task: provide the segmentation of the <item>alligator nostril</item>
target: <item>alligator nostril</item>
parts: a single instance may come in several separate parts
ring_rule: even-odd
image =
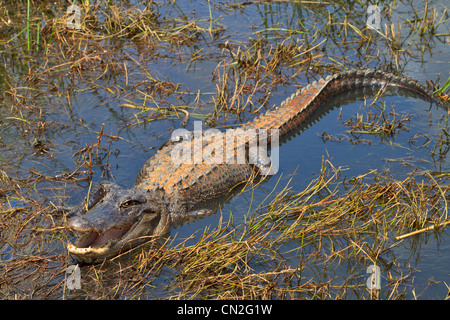
[[[92,226],[90,222],[86,220],[79,216],[77,216],[68,220],[66,226],[71,229],[78,231],[84,232],[88,231],[92,229]]]

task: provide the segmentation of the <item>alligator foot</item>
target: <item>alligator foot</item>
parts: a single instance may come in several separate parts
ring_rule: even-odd
[[[275,168],[274,169],[273,164],[271,158],[268,154],[267,152],[259,150],[259,147],[258,150],[250,150],[249,155],[249,163],[254,165],[255,167],[259,169],[259,174],[263,176],[272,175],[277,172],[274,172]]]
[[[200,218],[214,214],[216,211],[217,210],[207,209],[200,209],[198,210],[192,211],[187,213],[188,216],[192,217],[196,217]]]
[[[172,215],[172,227],[176,227],[184,225],[195,222],[206,217],[216,213],[218,211],[211,209],[204,208],[192,211],[191,211],[181,215]]]

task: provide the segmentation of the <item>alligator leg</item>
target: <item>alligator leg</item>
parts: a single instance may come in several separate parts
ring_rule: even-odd
[[[250,146],[248,148],[249,163],[255,166],[260,171],[258,171],[261,176],[264,176],[276,174],[278,170],[278,147],[279,141],[278,132],[272,133],[270,137],[271,145],[272,155],[269,155],[268,150],[268,143],[267,132],[264,130],[259,130],[258,141],[258,147],[254,148]]]
[[[203,208],[205,209],[200,209],[193,211],[188,212],[187,215],[187,216],[195,218],[202,218],[206,216],[212,215],[212,214],[216,213],[216,210],[209,209]]]
[[[271,161],[270,157],[267,152],[261,151],[263,150],[257,149],[250,149],[249,152],[249,163],[254,165],[257,169],[258,168],[261,175],[266,175],[265,173],[269,172],[271,167]]]
[[[195,221],[203,219],[203,218],[214,214],[218,211],[211,209],[204,208],[195,210],[186,213],[181,216],[179,215],[172,215],[172,219],[171,224],[172,227],[176,227],[184,225],[195,222]]]

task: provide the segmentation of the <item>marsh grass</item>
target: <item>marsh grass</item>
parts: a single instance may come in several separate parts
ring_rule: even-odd
[[[441,179],[428,174],[424,176],[411,175],[399,182],[375,170],[352,178],[346,177],[344,169],[334,167],[330,161],[323,161],[321,173],[303,190],[295,193],[288,184],[268,202],[263,204],[241,224],[234,224],[232,216],[222,216],[216,227],[199,231],[188,239],[175,243],[176,236],[158,240],[151,245],[143,246],[101,265],[82,267],[82,290],[72,291],[65,290],[65,268],[70,262],[62,255],[53,253],[55,242],[62,244],[67,241],[64,229],[59,227],[59,219],[36,206],[25,221],[21,217],[28,207],[8,208],[7,202],[2,202],[2,229],[10,232],[2,232],[1,245],[3,256],[14,248],[15,259],[1,261],[0,288],[4,298],[71,298],[152,297],[151,290],[158,287],[170,298],[294,299],[310,299],[321,298],[396,299],[404,297],[414,276],[414,270],[402,267],[392,251],[406,241],[414,243],[433,234],[439,237],[443,223],[448,219],[447,190]],[[366,289],[364,271],[372,264],[379,265],[385,278],[383,288],[376,293]],[[396,241],[396,237],[431,226],[427,231]],[[30,202],[18,193],[7,197]],[[341,268],[348,270],[345,279],[338,275]]]
[[[366,118],[365,120],[363,115],[357,113],[354,118],[350,118],[343,123],[350,129],[346,132],[358,139],[363,135],[377,135],[382,139],[395,136],[399,131],[406,130],[406,123],[410,121],[410,114],[404,114],[400,115],[396,113],[391,106],[392,111],[386,113],[386,106],[383,105],[376,109],[374,114],[371,109],[367,112]]]

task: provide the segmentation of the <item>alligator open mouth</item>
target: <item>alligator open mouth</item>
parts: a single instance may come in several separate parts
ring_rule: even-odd
[[[79,235],[77,240],[75,244],[69,243],[68,248],[69,252],[76,254],[84,254],[89,252],[93,252],[100,253],[104,251],[111,246],[112,242],[116,242],[126,237],[127,234],[135,223],[131,223],[127,225],[119,228],[114,227],[110,229],[104,233],[100,233],[94,230],[83,232],[78,231]]]
[[[161,215],[153,212],[151,213],[143,214],[139,217],[130,221],[122,226],[113,226],[101,233],[101,228],[97,228],[92,226],[83,225],[84,219],[80,217],[76,217],[69,221],[68,226],[78,236],[74,243],[69,242],[67,246],[68,252],[77,259],[78,263],[98,263],[108,258],[115,256],[121,252],[124,252],[155,237],[163,234],[168,230],[170,223],[169,215]]]

